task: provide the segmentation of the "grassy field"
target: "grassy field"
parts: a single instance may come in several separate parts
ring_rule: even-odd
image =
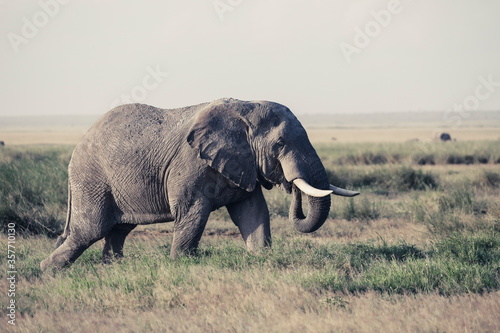
[[[142,332],[256,332],[500,332],[500,201],[500,145],[494,141],[352,143],[332,141],[323,143],[317,140],[315,145],[327,169],[332,183],[361,191],[362,195],[353,199],[334,197],[330,218],[320,230],[311,234],[300,234],[294,231],[287,219],[290,196],[276,190],[265,192],[272,216],[273,249],[258,255],[247,254],[238,231],[223,209],[213,213],[201,242],[199,255],[173,261],[168,256],[172,235],[172,224],[162,224],[139,227],[131,233],[125,246],[125,258],[105,266],[100,265],[100,242],[91,247],[74,265],[62,271],[42,275],[38,264],[52,251],[56,236],[61,232],[66,212],[67,177],[66,168],[73,146],[33,146],[3,147],[0,151],[0,219],[3,228],[2,243],[6,244],[6,225],[16,223],[16,263],[18,278],[16,294],[18,332]],[[5,301],[9,285],[3,269],[0,286]],[[9,327],[5,313],[0,326]]]

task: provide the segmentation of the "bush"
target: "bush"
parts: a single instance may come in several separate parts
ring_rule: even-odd
[[[495,172],[489,171],[484,171],[480,181],[481,185],[486,186],[493,188],[497,188],[500,187],[500,174]]]
[[[436,165],[434,155],[426,155],[416,159],[418,165]]]
[[[438,184],[435,176],[427,172],[425,173],[421,170],[415,170],[411,168],[402,168],[399,172],[399,176],[401,179],[400,188],[403,190],[419,190],[436,189],[438,186]]]

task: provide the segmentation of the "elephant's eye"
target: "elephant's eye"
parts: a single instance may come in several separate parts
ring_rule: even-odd
[[[281,148],[285,146],[285,144],[283,140],[284,139],[279,139],[277,142],[277,146]]]

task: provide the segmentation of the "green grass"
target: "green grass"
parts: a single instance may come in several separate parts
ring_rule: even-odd
[[[351,303],[354,297],[376,293],[380,298],[402,306],[423,295],[429,295],[438,306],[442,305],[437,297],[465,297],[472,294],[486,297],[500,291],[500,168],[490,160],[489,164],[419,166],[409,150],[416,148],[412,144],[359,145],[355,144],[319,148],[332,184],[360,190],[363,194],[355,198],[334,197],[330,218],[321,229],[311,234],[295,233],[287,218],[291,196],[279,190],[265,191],[272,218],[273,248],[258,254],[248,253],[226,211],[222,209],[212,214],[197,255],[171,260],[169,254],[172,239],[171,224],[148,226],[132,233],[125,244],[125,258],[106,266],[101,265],[101,244],[92,245],[72,266],[60,271],[41,273],[39,263],[53,251],[54,237],[61,231],[66,213],[67,177],[66,170],[72,147],[33,147],[0,149],[0,219],[4,227],[10,222],[15,222],[17,231],[16,248],[19,283],[17,295],[20,318],[26,321],[25,330],[65,331],[69,327],[78,327],[83,313],[92,318],[127,318],[133,313],[157,313],[156,321],[140,320],[130,324],[131,330],[142,331],[158,329],[162,317],[172,313],[172,331],[190,329],[183,326],[195,312],[200,319],[200,331],[204,331],[209,320],[214,330],[224,330],[219,318],[245,318],[244,330],[256,317],[274,322],[270,314],[281,313],[283,323],[288,318],[312,313],[330,318],[355,312]],[[472,146],[496,156],[497,149],[488,144],[467,144],[468,149]],[[347,164],[351,155],[360,156],[366,153],[373,149],[370,163],[359,163],[357,157]],[[445,161],[448,155],[439,147],[432,153],[435,161]],[[465,148],[456,147],[452,154],[463,153]],[[316,330],[325,331],[326,327],[318,322]],[[54,320],[67,317],[68,323]],[[111,323],[107,331],[117,330]]]
[[[500,260],[500,247],[499,234],[494,232],[477,234],[458,234],[440,239],[426,249],[403,243],[372,242],[345,244],[318,244],[310,239],[298,238],[288,239],[277,237],[272,249],[261,255],[248,254],[238,242],[225,240],[210,244],[202,244],[199,255],[172,260],[168,258],[168,244],[149,245],[135,241],[129,250],[131,258],[121,260],[110,266],[100,266],[100,250],[91,248],[72,266],[67,269],[45,277],[42,284],[34,289],[24,289],[20,297],[25,304],[34,304],[28,311],[35,312],[37,308],[51,307],[53,297],[73,299],[72,303],[63,305],[74,311],[82,309],[106,307],[109,294],[119,290],[123,297],[131,298],[129,308],[145,310],[157,306],[155,296],[155,290],[160,286],[172,292],[199,289],[205,284],[213,284],[218,272],[247,286],[255,283],[254,279],[259,276],[259,283],[271,286],[279,282],[314,292],[333,292],[355,293],[373,290],[385,293],[439,293],[445,295],[461,293],[481,293],[498,290],[500,286],[498,267]],[[38,261],[32,258],[42,259],[46,253],[37,253],[37,246],[26,245],[24,252],[20,257],[22,264],[19,271],[23,280],[36,282],[40,276]],[[202,276],[193,275],[195,272],[203,272]]]
[[[341,209],[331,212],[331,218],[358,219],[371,220],[386,217],[401,216],[400,207],[388,205],[383,196],[394,195],[405,197],[404,193],[423,193],[424,201],[435,192],[440,206],[436,213],[445,215],[444,220],[453,220],[455,215],[477,215],[490,209],[491,204],[486,201],[478,201],[474,199],[474,207],[471,206],[471,188],[477,190],[486,188],[494,191],[500,184],[500,169],[487,170],[477,173],[475,177],[464,177],[463,173],[423,170],[418,167],[399,164],[371,165],[337,165],[331,161],[351,155],[353,151],[364,154],[364,150],[373,149],[376,154],[395,155],[406,156],[414,148],[415,142],[406,144],[369,144],[365,147],[357,144],[333,146],[322,146],[318,149],[323,158],[331,183],[343,187],[363,191],[364,198],[358,197],[351,201],[342,201]],[[3,223],[3,231],[7,222],[16,222],[21,234],[42,234],[54,237],[60,233],[65,219],[67,200],[67,167],[72,147],[49,147],[6,148],[0,149],[0,219]],[[282,192],[273,190],[265,193],[272,217],[280,217],[287,216],[291,197]],[[426,205],[421,198],[414,197],[409,204],[415,210],[409,211],[418,221],[427,221],[424,215],[434,214],[433,205]],[[464,147],[455,147],[456,152],[473,146],[478,151],[497,151],[490,143],[467,143]],[[224,209],[213,213],[213,218],[229,219]],[[435,154],[442,153],[442,144],[432,143],[431,147],[436,150]],[[458,195],[469,195],[469,198],[449,198],[449,191]],[[466,200],[462,202],[454,202],[454,200]],[[366,196],[371,193],[376,196]]]
[[[446,235],[458,231],[467,231],[472,232],[486,230],[500,231],[500,206],[497,200],[494,196],[481,196],[480,191],[462,188],[427,196],[414,196],[408,205],[407,213],[409,218],[428,226],[431,232],[439,234]]]
[[[351,220],[376,220],[382,218],[408,218],[414,221],[420,222],[442,231],[458,228],[466,229],[468,225],[480,225],[482,221],[490,228],[498,222],[493,216],[499,213],[498,202],[491,196],[500,187],[500,169],[493,166],[483,170],[475,168],[464,172],[442,169],[421,169],[417,166],[387,165],[345,166],[337,167],[324,158],[331,184],[361,191],[363,195],[354,199],[334,201],[334,208],[331,212],[330,217]],[[19,233],[24,235],[41,234],[53,237],[61,232],[66,213],[67,197],[67,167],[72,147],[43,147],[6,148],[0,149],[0,219],[3,223],[3,231],[8,222],[17,223]],[[288,216],[290,196],[280,190],[265,191],[272,218]],[[409,143],[406,147],[401,144],[373,145],[386,149],[386,153],[399,151],[402,156],[415,143]],[[227,212],[223,209],[211,214],[214,219],[230,220]],[[491,149],[489,142],[483,146],[473,143],[479,151]],[[351,150],[360,149],[359,145],[351,143]],[[338,150],[346,152],[348,146],[342,145]],[[326,148],[321,147],[320,152],[325,155]]]
[[[2,227],[4,232],[9,221],[17,224],[19,234],[42,234],[54,237],[62,231],[62,221],[66,210],[67,196],[67,166],[72,147],[55,148],[51,147],[34,147],[32,148],[0,148],[0,219],[3,223]]]
[[[331,169],[327,167],[330,183],[335,184],[336,186],[352,188],[374,192],[382,194],[386,194],[392,192],[404,192],[414,190],[433,190],[439,187],[438,177],[430,172],[424,171],[410,167],[391,166],[377,167],[370,166],[361,168],[343,167]]]

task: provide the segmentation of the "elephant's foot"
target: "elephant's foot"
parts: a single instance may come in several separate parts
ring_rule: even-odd
[[[103,255],[101,260],[101,264],[104,265],[109,265],[124,258],[123,254],[115,253],[111,255]]]
[[[60,260],[55,260],[52,255],[50,257],[44,260],[40,263],[40,268],[42,272],[45,272],[50,269],[55,269],[53,270],[61,269],[65,267],[71,263]]]
[[[123,258],[123,249],[125,240],[127,236],[136,226],[131,224],[117,224],[112,230],[104,239],[104,243],[102,253],[102,264],[111,264],[115,260]]]
[[[40,264],[40,268],[42,272],[45,272],[50,265],[50,263],[51,263],[49,259],[47,259],[43,260]]]
[[[74,262],[92,243],[89,244],[87,243],[82,244],[77,242],[71,236],[61,245],[46,259],[41,262],[40,267],[43,272],[50,268],[59,269],[63,268]]]

